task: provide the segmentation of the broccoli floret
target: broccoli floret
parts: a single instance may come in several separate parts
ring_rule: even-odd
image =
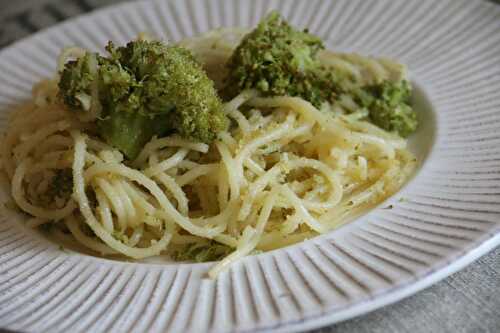
[[[409,104],[411,93],[411,87],[408,81],[404,80],[397,82],[386,81],[379,84],[366,87],[366,92],[372,97],[365,97],[364,105],[369,109],[369,118],[374,124],[384,129],[392,132],[396,132],[403,137],[407,137],[416,130],[418,123],[415,112]]]
[[[52,178],[48,188],[47,193],[48,197],[52,200],[57,197],[60,198],[69,198],[73,191],[73,181],[72,170],[68,168],[64,169],[57,169],[54,176]]]
[[[55,226],[53,222],[47,222],[49,223],[44,223],[38,226],[38,229],[43,232],[46,233],[50,233],[54,227]]]
[[[318,51],[324,48],[322,41],[305,30],[301,31],[296,30],[283,20],[278,12],[272,12],[252,31],[244,37],[227,62],[229,72],[223,91],[224,96],[229,99],[235,96],[244,89],[257,89],[263,96],[273,96],[280,95],[299,96],[319,108],[323,102],[336,102],[344,94],[350,95],[362,106],[369,110],[368,120],[386,130],[396,132],[404,138],[416,130],[417,124],[416,114],[409,105],[409,99],[411,92],[410,84],[406,81],[393,82],[387,81],[368,87],[361,86],[350,78],[323,66],[316,58]]]
[[[166,46],[160,42],[138,40],[117,48],[110,42],[106,48],[110,55],[106,57],[99,56],[97,75],[87,76],[87,55],[66,65],[61,75],[59,86],[61,99],[69,108],[82,111],[86,110],[77,95],[82,91],[88,97],[93,80],[98,80],[99,101],[102,106],[102,114],[96,121],[100,135],[109,143],[120,150],[130,159],[135,158],[145,144],[154,136],[162,136],[175,131],[184,137],[209,143],[216,137],[217,133],[226,128],[229,122],[222,111],[222,103],[215,90],[214,85],[189,50],[176,46]],[[80,83],[72,81],[79,80],[85,75],[86,79]]]
[[[143,83],[142,92],[143,105],[148,105],[149,113],[161,114],[166,109],[174,107],[176,111],[171,113],[170,120],[174,129],[180,134],[185,137],[206,142],[211,142],[219,131],[225,129],[228,123],[227,119],[222,112],[222,103],[217,95],[213,84],[189,50],[179,47],[167,47],[158,42],[151,42],[140,41],[133,43],[129,43],[126,48],[120,50],[120,59],[127,59],[125,63]]]
[[[109,143],[120,150],[128,157],[132,159],[137,156],[144,145],[154,136],[162,136],[168,133],[170,126],[170,119],[166,116],[161,116],[149,117],[139,113],[125,112],[117,112],[115,111],[106,118],[98,121],[98,130],[105,139]]]
[[[230,247],[216,242],[212,240],[207,243],[192,243],[188,244],[180,249],[176,251],[172,254],[172,258],[177,261],[189,261],[202,262],[217,261],[230,254],[234,250]]]
[[[307,30],[301,31],[294,29],[276,12],[271,12],[253,31],[246,35],[230,57],[227,64],[229,72],[223,92],[226,98],[232,98],[242,90],[252,88],[259,90],[265,96],[271,96],[282,95],[299,96],[307,100],[317,107],[324,101],[331,100],[339,89],[337,80],[332,70],[325,70],[316,58],[317,52],[325,47],[320,39],[308,33]]]
[[[66,106],[73,110],[87,110],[90,108],[91,94],[91,84],[96,78],[96,74],[92,72],[90,68],[91,54],[87,53],[82,57],[72,61],[67,62],[63,71],[61,72],[59,84],[59,88],[61,92],[59,95]]]

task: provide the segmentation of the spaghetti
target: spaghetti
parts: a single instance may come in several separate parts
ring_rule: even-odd
[[[234,124],[228,130],[219,134],[219,139],[211,145],[186,140],[176,136],[153,138],[133,161],[126,161],[120,152],[102,141],[89,123],[64,108],[57,99],[57,78],[40,82],[33,88],[33,100],[12,114],[2,146],[2,165],[11,182],[12,196],[18,207],[32,217],[29,226],[54,225],[57,230],[70,233],[76,242],[101,255],[122,255],[137,259],[170,253],[187,244],[222,244],[233,250],[209,271],[212,278],[235,261],[257,250],[266,251],[298,242],[332,230],[382,201],[399,189],[412,172],[415,162],[403,139],[358,118],[356,112],[347,114],[345,108],[358,108],[353,100],[324,106],[327,110],[319,110],[298,97],[260,97],[256,91],[246,90],[225,104],[224,111]],[[214,80],[218,82],[221,68],[241,36],[241,32],[217,30],[199,38],[180,43],[191,49],[205,65]],[[368,80],[398,79],[405,74],[402,66],[391,62],[323,52],[319,58],[325,63]],[[54,192],[50,184],[66,172],[73,185],[67,193]],[[81,54],[74,48],[64,53],[60,60],[63,64],[67,55]],[[98,115],[101,105],[89,105]]]

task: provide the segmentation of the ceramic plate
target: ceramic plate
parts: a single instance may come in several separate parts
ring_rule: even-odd
[[[329,48],[394,58],[408,65],[416,88],[414,100],[422,125],[410,142],[421,163],[418,172],[402,190],[382,205],[338,230],[294,246],[246,258],[215,280],[204,279],[209,264],[136,263],[105,260],[61,249],[37,233],[24,227],[20,216],[4,216],[0,224],[0,327],[28,332],[199,332],[298,331],[332,323],[364,313],[412,294],[461,268],[500,243],[500,8],[487,2],[461,0],[391,1],[311,0],[239,1],[163,0],[131,3],[105,9],[74,19],[25,39],[0,52],[0,125],[5,126],[9,108],[30,97],[31,84],[54,73],[57,54],[64,46],[77,45],[96,51],[110,39],[121,44],[133,39],[138,32],[149,31],[164,39],[175,41],[223,26],[254,26],[265,13],[275,7],[295,25],[308,28],[325,40]]]

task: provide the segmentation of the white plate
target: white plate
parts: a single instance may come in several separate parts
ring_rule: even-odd
[[[341,229],[298,245],[244,259],[215,281],[203,279],[208,264],[147,264],[110,261],[61,250],[38,234],[23,227],[18,216],[8,216],[0,224],[0,327],[16,330],[39,332],[107,332],[112,331],[157,332],[246,331],[291,332],[325,325],[361,314],[414,293],[461,268],[500,243],[500,9],[486,2],[464,0],[388,1],[326,1],[239,1],[164,0],[123,4],[84,16],[34,35],[0,52],[0,125],[4,125],[9,107],[27,98],[34,82],[53,73],[57,55],[62,47],[72,44],[99,50],[110,38],[120,44],[134,38],[139,31],[151,31],[161,37],[176,40],[221,26],[253,26],[270,8],[277,8],[295,25],[305,27],[325,39],[331,48],[392,57],[408,65],[417,88],[415,99],[423,124],[412,140],[412,147],[422,162],[422,168],[403,190],[382,206],[393,205],[393,209],[378,208]]]

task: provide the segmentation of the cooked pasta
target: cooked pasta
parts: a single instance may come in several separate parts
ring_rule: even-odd
[[[123,256],[138,259],[171,253],[186,244],[221,244],[231,249],[226,257],[214,265],[208,274],[213,277],[237,260],[256,251],[267,251],[302,241],[332,230],[379,203],[399,189],[412,173],[416,160],[406,148],[405,140],[359,118],[364,111],[356,102],[345,97],[335,104],[324,104],[320,110],[301,98],[288,96],[264,97],[254,90],[246,90],[224,104],[224,111],[233,124],[211,144],[188,140],[176,135],[151,139],[134,160],[126,160],[120,151],[103,142],[90,123],[65,108],[57,98],[57,77],[41,82],[34,87],[32,101],[12,113],[2,147],[2,167],[10,179],[13,199],[19,208],[31,217],[27,224],[32,227],[51,225],[60,233],[70,233],[75,241],[99,255]],[[210,76],[219,85],[224,74],[223,65],[241,38],[242,32],[235,30],[217,30],[201,37],[180,42],[199,58]],[[322,63],[365,81],[398,80],[406,75],[404,67],[388,60],[377,60],[356,55],[344,55],[323,51],[319,57]],[[50,185],[54,178],[66,176],[73,180],[68,195],[56,193]],[[73,48],[63,52],[58,66],[63,66],[68,57],[79,56],[83,51]],[[89,105],[93,117],[98,117],[102,105]]]

